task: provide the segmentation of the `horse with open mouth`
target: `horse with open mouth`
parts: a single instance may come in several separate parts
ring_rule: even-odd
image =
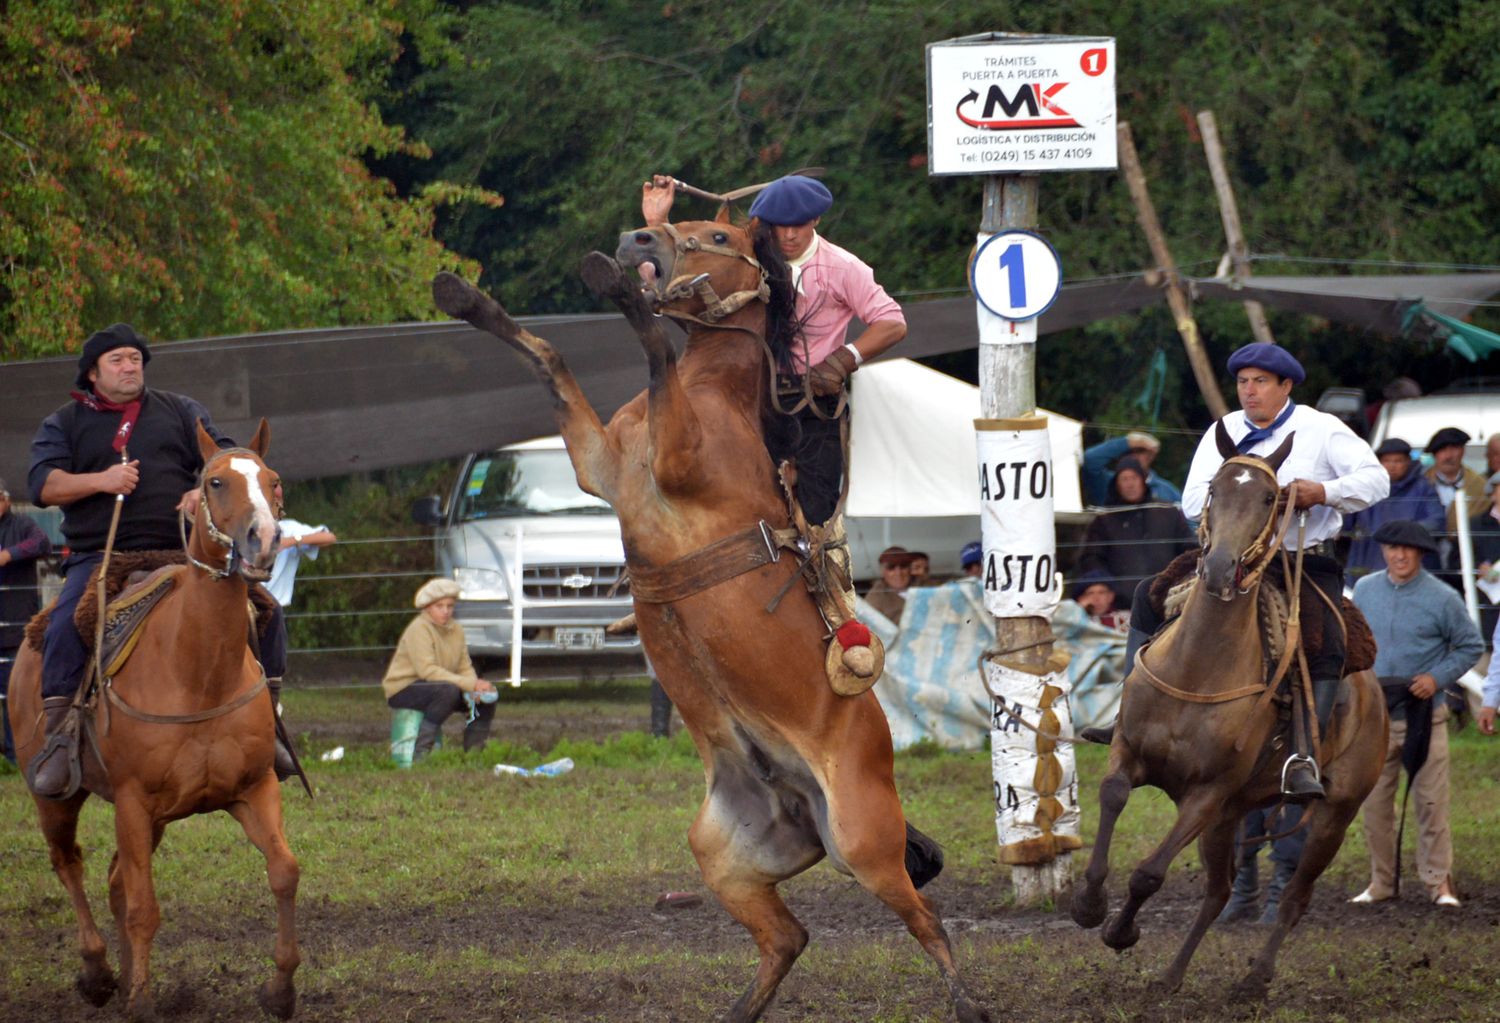
[[[734,1023],[758,1020],[809,937],[780,897],[776,886],[826,857],[892,908],[939,966],[960,1023],[988,1020],[959,978],[947,936],[933,906],[916,889],[941,869],[941,850],[906,823],[894,781],[890,731],[874,693],[838,696],[828,682],[824,623],[812,597],[796,578],[802,571],[794,543],[783,547],[790,513],[767,451],[762,421],[771,406],[775,364],[786,352],[796,329],[791,278],[768,232],[752,232],[716,219],[624,231],[614,260],[596,251],[583,260],[583,277],[594,293],[612,299],[635,328],[647,356],[649,387],[603,424],[554,348],[517,325],[498,303],[450,273],[433,281],[439,307],[508,343],[529,362],[554,399],[555,415],[582,489],[608,501],[619,515],[640,636],[663,685],[682,715],[703,760],[708,791],[688,837],[706,884],[759,945],[760,961],[754,980],[725,1017]],[[657,313],[682,323],[689,335],[680,360]],[[624,268],[636,269],[640,284],[629,282]]]

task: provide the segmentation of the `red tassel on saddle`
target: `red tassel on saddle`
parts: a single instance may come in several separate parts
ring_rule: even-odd
[[[855,620],[850,620],[839,627],[835,634],[840,645],[846,650],[852,647],[869,646],[871,639],[871,633],[868,627]]]

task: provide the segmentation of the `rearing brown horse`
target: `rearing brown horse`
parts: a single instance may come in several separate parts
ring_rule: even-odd
[[[1201,560],[1200,578],[1178,619],[1143,650],[1127,682],[1100,796],[1100,824],[1083,886],[1076,890],[1071,915],[1080,926],[1095,927],[1105,920],[1109,846],[1114,826],[1133,788],[1150,784],[1163,790],[1176,804],[1179,816],[1166,837],[1130,876],[1128,900],[1106,925],[1102,940],[1116,950],[1131,947],[1140,935],[1134,919],[1141,905],[1161,887],[1171,861],[1196,837],[1206,878],[1204,898],[1184,944],[1158,984],[1168,993],[1178,988],[1195,949],[1230,897],[1237,825],[1247,812],[1277,800],[1284,752],[1274,752],[1277,709],[1260,699],[1266,683],[1257,596],[1264,567],[1279,551],[1277,470],[1291,450],[1292,436],[1266,459],[1238,455],[1221,424],[1216,437],[1225,463],[1210,483],[1209,533]],[[1340,849],[1347,829],[1380,774],[1389,726],[1381,690],[1373,671],[1349,675],[1320,746],[1326,798],[1308,805],[1302,823],[1309,830],[1299,865],[1282,896],[1276,926],[1233,996],[1239,1000],[1266,996],[1280,946],[1306,910],[1314,883]]]
[[[262,1009],[289,1019],[296,1007],[293,974],[300,961],[293,915],[300,870],[284,838],[280,792],[274,770],[273,707],[261,668],[248,648],[248,581],[266,579],[278,549],[279,531],[273,510],[275,475],[262,461],[271,431],[263,419],[248,449],[221,450],[199,424],[197,433],[204,464],[199,505],[187,554],[194,564],[177,569],[173,589],[149,612],[134,649],[97,701],[91,727],[107,779],[85,778],[85,787],[67,800],[34,799],[54,868],[71,899],[78,923],[83,965],[76,984],[81,996],[98,1007],[108,1001],[117,987],[83,887],[83,856],[76,840],[78,816],[91,790],[114,803],[117,848],[109,870],[109,902],[120,934],[120,966],[131,1020],[153,1017],[148,958],[160,918],[150,861],[169,821],[221,809],[230,812],[266,858],[269,882],[277,902],[276,974],[257,993]],[[10,712],[22,771],[42,747],[41,655],[28,644],[18,653],[11,682]]]
[[[554,349],[516,324],[497,303],[454,275],[440,275],[433,284],[438,306],[505,341],[529,361],[554,398],[556,419],[582,488],[610,502],[620,518],[641,638],[665,688],[682,715],[704,763],[708,792],[688,837],[703,877],[723,905],[753,936],[761,953],[756,976],[725,1018],[736,1023],[758,1020],[809,937],[781,899],[776,885],[826,857],[892,908],[938,965],[961,1023],[987,1020],[960,980],[942,923],[915,885],[937,874],[939,851],[906,824],[893,778],[892,745],[886,720],[873,692],[845,698],[831,691],[825,671],[825,626],[790,554],[780,557],[762,527],[786,527],[789,515],[763,440],[762,421],[769,400],[767,348],[785,344],[795,301],[784,266],[769,236],[752,237],[723,218],[714,222],[689,222],[625,232],[614,260],[594,252],[582,264],[586,284],[615,302],[636,329],[649,362],[649,387],[603,425]],[[685,323],[689,338],[679,361],[656,310]],[[621,265],[640,269],[645,288],[628,282]],[[656,580],[656,595],[644,595],[646,579]],[[765,609],[784,591],[774,615]]]

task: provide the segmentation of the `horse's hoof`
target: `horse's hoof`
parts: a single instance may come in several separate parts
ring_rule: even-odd
[[[1147,993],[1150,998],[1157,999],[1164,998],[1174,995],[1180,990],[1182,982],[1182,976],[1174,977],[1170,975],[1164,975],[1147,984]]]
[[[1131,947],[1137,942],[1140,936],[1139,926],[1132,920],[1127,923],[1116,914],[1103,932],[1102,939],[1106,945],[1118,951],[1122,951]]]
[[[132,998],[127,1002],[126,1017],[129,1023],[153,1023],[157,1019],[154,1001],[151,995],[143,993]]]
[[[1270,979],[1253,971],[1237,983],[1231,990],[1228,1001],[1229,1005],[1242,1004],[1258,1004],[1267,1000],[1270,984]]]
[[[992,1018],[986,1010],[975,1005],[966,998],[955,1001],[955,1016],[959,1023],[992,1023]]]
[[[464,319],[477,305],[477,289],[459,276],[447,271],[441,271],[433,278],[432,291],[435,303],[444,313],[459,319]]]
[[[290,983],[278,989],[273,981],[268,981],[257,990],[257,1001],[264,1012],[282,1020],[290,1019],[294,1015],[296,1004],[296,995],[294,986]]]
[[[87,967],[80,971],[75,982],[75,988],[83,999],[96,1008],[104,1006],[112,997],[117,989],[116,978],[107,966],[100,965],[95,967]]]
[[[581,276],[585,284],[596,297],[607,298],[614,298],[628,293],[623,269],[616,260],[599,251],[593,251],[584,257],[580,269]]]
[[[1076,924],[1085,929],[1092,929],[1104,922],[1108,912],[1108,898],[1102,888],[1083,887],[1076,890],[1071,904],[1071,917]]]

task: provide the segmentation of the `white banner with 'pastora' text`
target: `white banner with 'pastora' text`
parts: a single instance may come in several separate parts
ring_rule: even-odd
[[[981,582],[986,608],[998,618],[1050,617],[1057,602],[1053,484],[1047,418],[1035,416],[1015,419],[975,419],[980,488],[983,555]]]

